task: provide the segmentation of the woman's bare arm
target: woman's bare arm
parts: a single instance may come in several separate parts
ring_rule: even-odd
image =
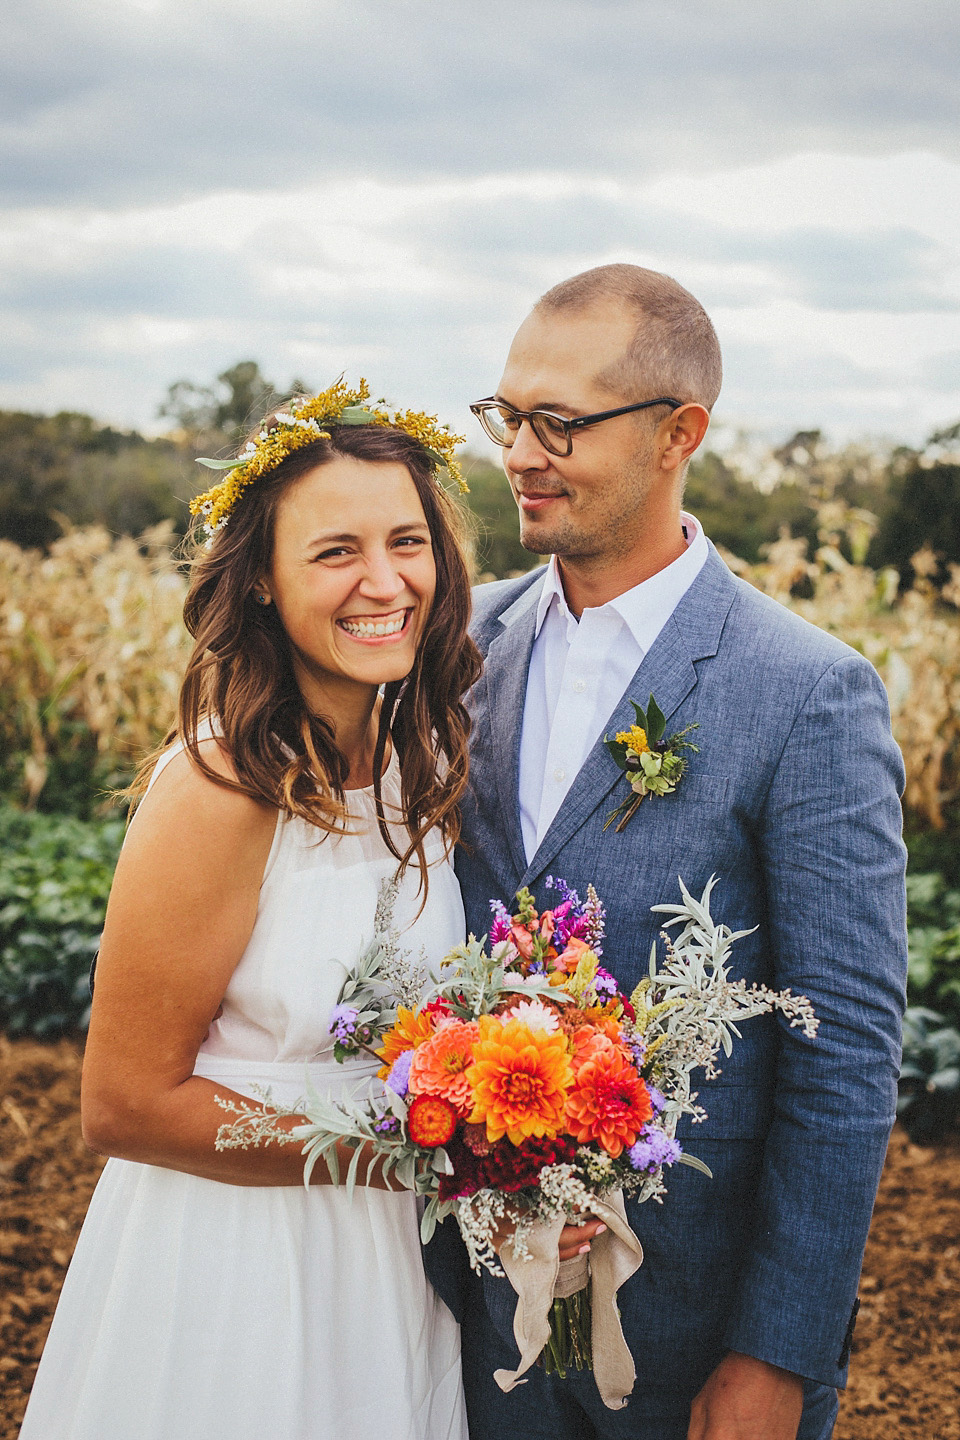
[[[121,853],[108,907],[83,1070],[82,1117],[85,1140],[96,1151],[229,1183],[253,1185],[302,1185],[303,1161],[298,1144],[216,1152],[214,1141],[226,1118],[214,1095],[241,1100],[238,1094],[193,1073],[197,1054],[254,927],[261,880],[276,826],[277,810],[213,783],[183,753],[170,762],[141,805]],[[202,746],[205,760],[230,775],[229,762],[213,739]],[[317,1164],[313,1183],[330,1183],[325,1166]],[[367,1182],[385,1189],[378,1167]]]

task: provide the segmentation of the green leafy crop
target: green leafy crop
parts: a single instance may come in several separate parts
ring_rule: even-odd
[[[122,820],[82,821],[73,817],[22,812],[0,803],[0,1028],[10,1033],[48,1037],[86,1027],[89,1011],[88,971],[98,943],[115,862],[125,829]]]

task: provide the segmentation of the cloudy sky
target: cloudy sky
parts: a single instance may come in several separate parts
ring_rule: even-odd
[[[278,385],[296,376],[321,387],[343,369],[399,403],[432,408],[469,431],[468,402],[494,389],[511,333],[534,298],[556,280],[597,263],[625,259],[671,272],[706,304],[719,330],[728,377],[715,414],[722,434],[742,425],[774,438],[815,425],[839,439],[871,434],[915,441],[960,417],[960,11],[955,0],[807,0],[804,5],[740,0],[298,0],[4,0],[0,31],[0,407],[85,409],[111,422],[157,429],[156,409],[172,379],[207,380],[240,358],[255,358]]]

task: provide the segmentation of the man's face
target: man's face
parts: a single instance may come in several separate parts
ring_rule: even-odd
[[[550,454],[524,422],[512,447],[502,451],[503,465],[520,512],[520,542],[531,552],[588,559],[614,559],[629,552],[642,528],[642,510],[653,480],[654,433],[663,411],[625,415],[574,432],[573,453],[564,459]],[[521,410],[546,409],[570,418],[614,408],[643,396],[617,396],[596,378],[624,354],[634,335],[637,321],[614,304],[602,304],[579,312],[531,313],[515,336],[497,392],[498,398]]]

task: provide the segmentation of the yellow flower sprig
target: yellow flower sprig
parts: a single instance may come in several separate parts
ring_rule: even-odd
[[[606,819],[604,831],[616,820],[616,833],[620,833],[630,821],[646,795],[665,796],[675,791],[686,770],[687,762],[684,751],[698,752],[698,747],[686,739],[687,735],[698,726],[696,722],[668,738],[664,737],[666,721],[651,692],[646,712],[631,699],[637,721],[626,730],[617,732],[614,739],[604,736],[604,743],[615,762],[624,772],[631,793]]]
[[[370,387],[363,378],[356,389],[349,388],[341,377],[331,387],[313,397],[295,397],[286,409],[276,413],[274,425],[262,427],[255,439],[248,441],[238,456],[227,461],[200,457],[197,462],[211,469],[227,471],[226,478],[190,502],[191,514],[204,516],[203,527],[211,539],[225,524],[245,489],[258,478],[279,466],[292,452],[330,436],[329,426],[373,424],[402,430],[422,446],[437,466],[446,469],[463,494],[468,490],[456,457],[456,446],[465,440],[431,415],[416,411],[391,412],[380,399],[369,407]]]

